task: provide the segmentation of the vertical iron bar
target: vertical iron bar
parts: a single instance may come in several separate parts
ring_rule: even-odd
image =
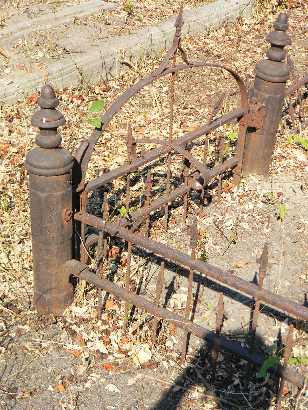
[[[183,208],[184,206],[183,213],[183,218],[185,224],[186,222],[188,212],[189,194],[189,192],[188,192],[184,195],[183,202]],[[183,171],[184,181],[185,186],[189,185],[188,184],[188,172],[189,174],[187,163],[186,165],[186,161],[184,161],[184,167]]]
[[[97,261],[96,266],[98,270],[100,277],[102,277],[102,263],[103,257],[102,259],[103,252],[104,236],[104,232],[100,230],[99,233],[99,238],[97,248]],[[98,318],[100,319],[102,315],[103,308],[102,293],[102,289],[97,288],[97,293],[98,303],[97,310]],[[105,193],[104,198],[106,194],[107,193]]]
[[[103,209],[103,219],[106,224],[109,220],[109,206],[107,192],[106,192],[104,196]],[[102,257],[106,260],[107,263],[108,255],[108,240],[106,234],[104,234],[103,249]]]
[[[222,329],[224,320],[224,304],[223,295],[224,294],[220,293],[216,310],[216,322],[215,331],[218,337],[221,333]],[[216,374],[217,363],[219,352],[219,345],[216,343],[213,344],[212,357],[212,382],[216,381],[215,380]]]
[[[152,183],[151,174],[149,170],[147,176],[145,183],[146,183],[145,196],[145,205],[146,207],[150,205],[152,192]],[[146,219],[145,232],[146,236],[149,236],[150,232],[150,214],[149,214]]]
[[[187,296],[185,312],[185,318],[190,320],[191,308],[192,310],[193,290],[193,277],[194,273],[192,269],[189,270]],[[196,217],[194,217],[191,224],[190,229],[190,236],[191,256],[194,260],[196,257],[196,250],[198,237],[197,222]],[[185,360],[189,342],[190,334],[186,332],[184,334],[182,350],[181,358],[182,364]]]
[[[222,136],[219,140],[218,150],[219,164],[221,164],[223,163],[224,151],[225,144],[224,139]],[[222,174],[220,174],[218,180],[218,192],[219,196],[221,195],[222,191]]]
[[[169,91],[170,99],[169,98],[170,104],[170,112],[169,131],[169,135],[168,139],[169,145],[172,141],[173,135],[174,117],[174,113],[175,91],[175,85],[176,73],[172,73],[171,75],[171,79]],[[167,158],[167,184],[166,189],[167,195],[170,195],[171,185],[171,153],[168,153]],[[168,229],[169,211],[169,201],[165,206],[165,226],[166,230]],[[173,56],[172,66],[175,66],[176,62],[176,55]]]
[[[162,260],[156,284],[155,302],[154,303],[158,306],[159,306],[160,300],[164,285],[164,278],[165,262],[163,261]],[[158,328],[160,320],[156,317],[154,317],[153,322],[153,330],[152,341],[154,345],[156,344]]]
[[[294,329],[293,325],[290,325],[288,330],[288,334],[286,340],[283,357],[283,366],[285,369],[288,365],[288,362],[292,353],[293,345],[293,337]],[[276,407],[275,408],[276,410],[280,410],[281,408],[281,402],[283,394],[284,384],[285,386],[285,381],[284,377],[281,377],[278,391]]]
[[[80,234],[81,238],[80,257],[80,261],[83,263],[87,263],[89,258],[88,257],[88,253],[85,244],[85,240],[86,226],[82,221],[81,223]],[[88,201],[88,193],[85,191],[83,191],[80,196],[80,208],[81,212],[86,212],[87,205]]]
[[[132,242],[129,241],[128,243],[127,250],[128,253],[127,258],[127,266],[125,276],[125,281],[124,285],[125,289],[129,290],[130,279],[131,271],[131,264],[132,246]],[[128,320],[129,304],[126,300],[125,303],[124,318],[123,327],[125,329],[126,329],[128,324]]]
[[[129,121],[127,128],[127,143],[128,157],[128,161],[131,162],[135,160],[137,155],[136,152],[136,142],[133,136],[132,131],[132,127],[130,122]]]
[[[268,245],[269,244],[265,243],[260,260],[259,272],[258,277],[258,286],[260,290],[263,288],[264,281],[266,274],[266,273],[268,266]],[[252,315],[251,333],[254,338],[255,338],[260,307],[260,300],[256,298],[254,306],[253,317]]]

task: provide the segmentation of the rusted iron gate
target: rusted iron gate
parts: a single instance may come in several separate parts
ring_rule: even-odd
[[[36,139],[38,146],[28,154],[26,164],[30,179],[30,188],[34,273],[34,303],[39,313],[61,314],[73,299],[73,277],[85,280],[100,289],[110,293],[125,301],[126,314],[129,304],[142,308],[156,318],[153,322],[153,342],[156,340],[159,317],[173,323],[184,330],[182,358],[186,355],[188,333],[194,334],[213,345],[213,369],[219,349],[226,349],[257,365],[263,364],[264,356],[221,335],[224,314],[223,297],[218,298],[216,329],[211,331],[190,321],[193,297],[193,277],[196,272],[226,287],[250,297],[254,302],[250,334],[253,338],[256,333],[261,303],[285,314],[298,321],[308,321],[308,309],[284,297],[274,294],[262,287],[267,267],[267,246],[263,248],[257,285],[237,277],[233,274],[196,259],[196,248],[198,235],[195,219],[190,227],[191,256],[150,238],[150,218],[154,211],[163,209],[167,229],[170,206],[177,198],[182,198],[184,221],[187,217],[189,193],[198,191],[202,200],[210,182],[217,178],[219,185],[225,172],[232,170],[234,179],[237,183],[242,175],[268,173],[285,95],[307,84],[307,76],[286,90],[285,86],[290,74],[284,47],[291,43],[286,31],[288,26],[286,14],[280,14],[274,25],[275,30],[267,36],[271,46],[267,54],[268,59],[262,61],[257,65],[255,84],[249,97],[243,81],[235,71],[221,64],[190,61],[181,46],[181,28],[183,23],[181,11],[176,22],[176,30],[172,46],[158,68],[149,76],[139,81],[120,96],[103,115],[101,129],[96,129],[89,139],[82,141],[74,156],[61,147],[61,138],[56,129],[65,123],[63,115],[56,109],[58,101],[51,86],[43,86],[39,101],[40,110],[33,115],[32,124],[41,129]],[[104,173],[91,181],[86,182],[86,172],[95,144],[114,116],[130,98],[157,79],[167,75],[171,76],[170,132],[168,142],[161,139],[147,140],[135,140],[130,126],[127,134],[128,163]],[[172,136],[175,73],[197,67],[212,67],[227,70],[236,81],[240,92],[240,106],[231,112],[217,118],[218,107],[213,109],[211,121],[173,141]],[[190,152],[195,140],[226,124],[235,121],[239,123],[239,135],[235,155],[223,161],[223,144],[219,143],[219,163],[210,169]],[[135,246],[161,258],[161,267],[157,280],[155,301],[151,301],[129,290],[132,251]],[[166,259],[188,269],[188,293],[184,317],[160,306]],[[152,180],[150,171],[146,177],[143,206],[133,212],[129,213],[131,178],[133,173],[161,158],[166,158],[167,172],[165,193],[156,199],[152,198]],[[124,288],[99,275],[100,264],[106,259],[108,249],[107,236],[120,239],[127,244],[128,257]],[[94,191],[103,189],[117,178],[126,177],[123,212],[111,219],[106,192],[100,217],[90,214],[87,207],[89,195]],[[284,354],[284,363],[272,371],[281,377],[277,406],[280,406],[281,393],[286,379],[301,389],[304,384],[304,377],[286,366],[292,349],[292,336],[293,328],[291,324]],[[171,155],[180,156],[184,160],[180,186],[173,187],[171,183]],[[96,248],[96,269],[91,270],[88,264],[88,251],[94,244]],[[137,154],[137,143],[156,144],[157,148]],[[181,55],[184,63],[176,65],[175,56],[178,51]],[[98,234],[86,235],[86,227],[93,227]],[[76,246],[76,234],[81,237]]]

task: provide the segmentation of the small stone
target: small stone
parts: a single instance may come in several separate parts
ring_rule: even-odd
[[[137,346],[134,348],[133,357],[134,362],[138,365],[142,365],[146,363],[151,360],[152,354],[150,349],[148,345],[146,344],[142,344],[138,346]]]
[[[112,393],[120,393],[120,390],[113,384],[107,384],[105,387],[106,390]]]

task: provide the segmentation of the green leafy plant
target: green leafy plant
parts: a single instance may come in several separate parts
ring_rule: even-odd
[[[125,207],[126,206],[121,206],[119,209],[119,213],[121,217],[126,218],[128,215],[128,213]]]
[[[308,357],[292,357],[288,360],[288,364],[298,366],[302,365],[303,366],[307,366],[308,364]]]
[[[267,374],[268,374],[269,369],[275,369],[278,365],[280,362],[280,358],[277,356],[268,356],[264,361],[260,369],[257,373],[257,378],[266,378]]]
[[[123,11],[127,13],[130,17],[133,14],[134,10],[134,4],[133,0],[125,0],[123,4]]]
[[[209,257],[206,251],[204,250],[203,249],[200,255],[200,259],[204,262],[207,262],[209,258]]]
[[[227,141],[230,141],[228,142],[233,143],[237,141],[238,137],[238,135],[236,131],[231,130],[226,133],[226,137]]]
[[[94,100],[96,101],[92,101],[89,105],[88,110],[92,115],[89,117],[88,118],[88,123],[95,127],[95,128],[100,129],[102,125],[102,122],[100,116],[94,114],[101,112],[105,107],[106,103],[106,101],[104,100]]]
[[[293,134],[295,135],[291,135],[288,137],[288,141],[290,144],[293,143],[301,147],[305,150],[308,151],[308,138],[301,136],[297,134]]]
[[[0,196],[0,208],[3,212],[7,212],[9,211],[11,207],[11,203],[10,198],[7,194],[3,192]]]
[[[279,203],[277,206],[277,218],[282,222],[283,222],[286,216],[287,212],[287,208],[286,204],[282,203]]]

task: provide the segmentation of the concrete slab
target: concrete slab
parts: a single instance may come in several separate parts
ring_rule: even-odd
[[[43,64],[37,63],[25,64],[26,68],[22,67],[12,72],[5,73],[0,80],[0,102],[12,103],[39,89],[47,78],[56,88],[63,88],[69,86],[77,86],[82,80],[92,83],[118,75],[127,68],[120,63],[124,59],[129,60],[156,53],[162,49],[170,46],[174,33],[175,16],[158,25],[141,29],[132,34],[94,41],[88,41],[84,36],[83,32],[77,33],[73,41],[72,50],[56,60],[50,60]],[[191,34],[206,31],[209,27],[221,24],[227,21],[231,21],[244,14],[250,13],[254,2],[250,0],[217,0],[216,2],[192,9],[184,12],[184,19],[183,34]],[[79,48],[77,52],[73,52],[78,40],[83,46]],[[68,12],[62,19],[69,18],[70,14]],[[24,24],[24,30],[31,29]]]

